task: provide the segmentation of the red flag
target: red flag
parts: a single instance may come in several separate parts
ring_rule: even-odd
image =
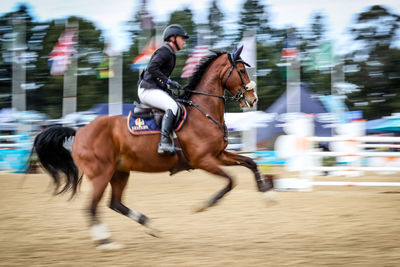
[[[155,38],[152,38],[150,41],[138,56],[135,57],[132,62],[131,69],[134,69],[132,70],[143,68],[147,66],[153,53],[157,50],[157,44]]]
[[[289,34],[291,35],[287,35],[285,39],[281,57],[284,58],[288,58],[295,57],[297,54],[297,43],[296,36],[293,34]]]
[[[74,44],[76,43],[76,36],[75,38],[76,28],[68,28],[62,33],[58,40],[49,57],[50,71],[51,75],[63,75],[66,71],[71,60],[71,56],[76,52],[74,48]]]
[[[183,69],[181,77],[184,78],[190,78],[196,70],[202,59],[208,55],[209,53],[209,47],[204,45],[205,46],[197,46],[195,47],[193,52],[188,58]]]

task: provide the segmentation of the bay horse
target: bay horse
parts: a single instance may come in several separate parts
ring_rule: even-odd
[[[157,148],[160,138],[159,134],[137,136],[131,135],[127,128],[127,118],[122,116],[105,116],[99,117],[87,125],[77,130],[69,127],[54,126],[48,128],[36,136],[33,149],[37,154],[42,165],[52,177],[56,186],[55,193],[60,193],[71,190],[72,196],[76,193],[83,174],[92,182],[93,187],[92,198],[89,210],[92,237],[100,248],[112,247],[113,243],[106,225],[101,222],[97,214],[97,207],[108,184],[112,185],[111,199],[109,207],[117,212],[126,216],[151,229],[149,234],[157,236],[157,230],[153,227],[147,216],[127,207],[120,201],[131,171],[146,172],[161,172],[170,171],[174,173],[183,169],[201,169],[225,179],[227,183],[225,187],[200,206],[196,211],[202,211],[214,205],[235,186],[233,178],[224,171],[220,166],[240,165],[248,168],[253,172],[259,192],[265,192],[272,188],[259,173],[256,163],[250,158],[225,151],[228,144],[227,139],[227,131],[224,120],[225,99],[224,92],[229,91],[239,103],[241,107],[252,107],[258,100],[255,91],[255,83],[251,81],[246,70],[245,63],[240,57],[243,46],[231,53],[217,52],[204,60],[191,79],[181,100],[187,107],[187,119],[180,130],[176,132],[177,139],[182,151],[171,155],[158,155]],[[63,147],[63,141],[74,136],[72,154]],[[186,164],[182,164],[182,155],[185,160]],[[60,191],[60,185],[64,185]]]

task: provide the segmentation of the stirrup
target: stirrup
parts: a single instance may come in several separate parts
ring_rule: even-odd
[[[167,154],[165,153],[174,154],[175,152],[175,150],[174,145],[169,144],[165,143],[160,143],[158,147],[157,152],[159,154]]]

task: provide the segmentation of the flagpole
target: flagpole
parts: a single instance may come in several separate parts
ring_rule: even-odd
[[[13,43],[12,50],[12,108],[19,111],[26,111],[26,95],[25,91],[23,87],[25,83],[26,79],[26,73],[25,64],[23,56],[25,52],[26,46],[26,38],[25,40],[26,29],[25,20],[17,15],[12,18],[13,29],[16,36]]]
[[[139,44],[138,42],[139,53],[144,49],[146,45],[156,32],[156,28],[155,24],[151,15],[147,9],[147,0],[142,0],[141,8],[140,13],[141,27],[140,25],[141,31],[139,37]],[[141,74],[144,69],[144,67],[140,67],[138,72],[139,76],[138,79],[140,79]]]
[[[109,116],[116,115],[123,115],[123,108],[122,101],[123,97],[122,74],[122,57],[121,53],[114,56],[110,56],[109,65],[109,72],[112,68],[114,75],[109,78]]]
[[[287,104],[287,113],[297,113],[301,112],[301,98],[300,75],[300,63],[296,55],[294,58],[287,59],[287,78],[286,76],[287,84],[287,92],[286,96]]]
[[[297,51],[297,43],[296,45],[297,40],[295,38],[294,33],[288,33],[286,42],[289,50],[288,54],[286,58],[286,71],[287,69],[286,78],[287,87],[286,94],[286,102],[287,113],[297,113],[301,112],[301,97],[300,74],[300,60]]]
[[[77,50],[71,57],[71,62],[68,67],[64,75],[64,83],[63,96],[62,115],[63,117],[71,113],[75,113],[77,109],[77,71],[78,55]],[[66,29],[75,29],[76,39],[78,38],[78,34],[79,26],[78,22],[69,23],[67,22]],[[78,49],[77,45],[75,49]]]
[[[257,50],[256,35],[256,31],[252,30],[253,31],[245,31],[243,34],[242,45],[243,43],[243,51],[241,55],[242,59],[251,65],[251,67],[248,67],[247,70],[250,80],[251,80],[257,83],[257,77],[256,73],[257,69]],[[242,136],[242,141],[243,145],[247,151],[255,151],[257,148],[257,129],[251,128],[243,131]],[[244,112],[257,111],[257,105],[255,104],[253,108],[245,109],[244,108]],[[255,92],[256,92],[257,88],[254,88]]]

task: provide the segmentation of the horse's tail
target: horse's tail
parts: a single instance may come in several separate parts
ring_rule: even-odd
[[[79,175],[79,171],[73,160],[71,154],[63,145],[64,141],[71,137],[75,136],[76,130],[68,127],[54,126],[46,129],[35,137],[33,149],[37,154],[40,162],[53,178],[55,186],[55,194],[60,194],[72,189],[72,196],[76,194],[78,186],[81,182],[82,176]],[[65,186],[60,190],[58,190],[61,184]]]

